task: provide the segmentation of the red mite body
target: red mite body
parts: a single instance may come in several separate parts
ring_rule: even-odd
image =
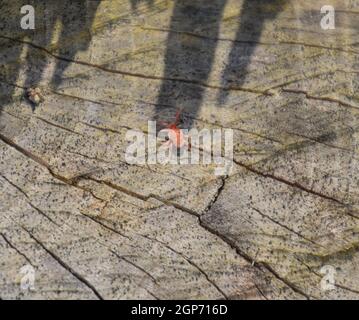
[[[168,146],[172,145],[178,149],[182,148],[186,144],[190,150],[191,146],[190,143],[186,140],[182,131],[183,130],[177,127],[180,121],[180,117],[181,111],[180,109],[178,112],[177,110],[175,122],[166,125],[166,129],[162,130],[168,133],[168,139],[166,143]]]

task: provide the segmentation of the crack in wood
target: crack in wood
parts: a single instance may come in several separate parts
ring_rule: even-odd
[[[125,257],[118,254],[115,251],[111,250],[110,251],[111,253],[121,260],[122,260],[131,265],[135,268],[139,270],[146,275],[156,284],[158,284],[156,279],[150,273],[140,266],[132,261],[126,258]]]
[[[248,263],[252,264],[254,260],[246,253],[240,250],[233,240],[224,235],[220,233],[209,225],[203,222],[202,217],[199,217],[200,224],[204,229],[220,238],[221,239],[237,252],[238,255],[245,259]],[[258,270],[263,272],[260,267],[261,266],[284,284],[295,292],[303,296],[309,300],[310,296],[307,294],[297,286],[286,279],[280,276],[271,266],[266,263],[262,262],[257,262],[253,267],[257,268]]]
[[[320,247],[324,248],[326,247],[304,236],[300,233],[290,228],[284,224],[278,221],[263,213],[263,212],[256,208],[252,207],[249,207],[252,209],[262,216],[263,217],[270,220],[272,222],[276,224],[290,232],[295,234],[299,237],[315,245]]]
[[[104,300],[104,299],[98,291],[90,282],[71,267],[66,263],[58,256],[48,248],[38,239],[28,230],[24,227],[22,225],[22,229],[27,232],[32,239],[47,253],[60,265],[71,274],[79,281],[89,288],[99,300]]]
[[[34,265],[28,257],[17,248],[16,247],[5,235],[4,233],[0,233],[1,236],[7,244],[8,246],[14,250],[26,260],[30,265],[34,266]]]
[[[247,165],[242,162],[235,160],[234,161],[235,163],[240,166],[248,170],[249,171],[254,173],[265,178],[269,178],[271,179],[287,185],[301,190],[308,193],[322,198],[327,200],[332,201],[349,209],[351,209],[351,208],[350,204],[346,204],[335,198],[321,193],[314,190],[308,188],[302,185],[297,182],[293,182],[289,181],[282,177],[277,176],[270,173],[266,173],[262,172],[257,169],[256,169],[251,166]],[[359,219],[359,217],[352,213],[346,210],[346,214],[356,219]]]
[[[305,96],[308,99],[323,101],[334,103],[336,103],[340,105],[358,110],[359,108],[359,106],[353,105],[347,102],[342,101],[342,100],[330,97],[324,97],[311,95],[310,93],[304,90],[294,89],[283,88],[282,91],[284,92],[296,94],[301,94]]]
[[[297,257],[295,257],[297,260],[298,261],[302,264],[312,273],[320,279],[323,279],[323,274],[320,274],[314,270],[306,263]],[[337,283],[334,283],[333,285],[344,290],[346,290],[356,294],[359,294],[359,290],[356,290],[352,288],[347,287]]]
[[[228,87],[221,86],[211,85],[205,82],[200,81],[192,79],[169,77],[154,76],[120,70],[112,69],[107,68],[102,65],[94,64],[83,61],[77,60],[72,59],[57,55],[53,53],[49,50],[45,48],[28,41],[18,39],[5,36],[0,36],[0,38],[28,45],[34,48],[42,51],[46,53],[56,59],[63,61],[85,66],[95,68],[109,73],[118,74],[125,76],[152,80],[163,81],[168,81],[185,83],[199,86],[211,89],[216,89],[226,91],[240,91],[269,96],[272,96],[273,94],[266,91],[249,88],[240,87],[234,86],[226,86]]]
[[[165,247],[172,252],[181,257],[200,272],[212,286],[214,286],[217,291],[228,301],[228,297],[225,293],[209,276],[205,271],[194,262],[182,253],[174,249],[166,243],[162,241],[155,238],[153,238],[147,235],[139,235],[147,239],[158,243]]]
[[[7,145],[34,161],[40,165],[46,168],[49,173],[56,179],[61,181],[68,185],[89,193],[96,199],[101,201],[105,201],[105,200],[98,197],[90,190],[86,188],[80,186],[75,182],[74,181],[54,172],[53,170],[47,162],[36,155],[25,149],[19,145],[17,144],[7,137],[0,133],[0,140],[1,140]]]

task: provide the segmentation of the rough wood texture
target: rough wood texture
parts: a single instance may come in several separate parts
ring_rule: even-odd
[[[0,299],[203,299],[258,299],[359,298],[359,226],[358,219],[359,59],[359,0],[296,1],[214,0],[139,1],[131,0],[84,1],[14,1],[1,1],[0,20],[0,294]],[[124,136],[129,128],[146,129],[148,119],[173,119],[178,107],[184,107],[184,128],[235,128],[235,167],[230,177],[215,177],[211,165],[155,165],[133,166],[125,162],[124,153],[128,144]],[[36,7],[36,31],[20,30],[20,7],[30,2]],[[36,269],[35,291],[20,290],[20,268],[29,263]],[[320,7],[330,4],[336,8],[336,30],[321,30]],[[331,291],[321,290],[321,268],[325,265],[336,267],[336,288]],[[44,92],[45,102],[33,110],[24,98],[24,88],[37,86]]]

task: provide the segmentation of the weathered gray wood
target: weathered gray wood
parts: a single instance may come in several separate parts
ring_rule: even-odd
[[[325,31],[319,27],[321,3],[310,1],[213,1],[191,1],[191,8],[186,8],[186,1],[139,1],[136,10],[128,0],[100,2],[79,1],[65,9],[55,2],[36,1],[37,27],[35,33],[19,29],[21,1],[9,1],[1,7],[0,69],[0,299],[7,299],[169,299],[295,299],[318,298],[355,299],[359,298],[358,211],[358,33],[358,1],[324,1],[336,7],[336,29]],[[223,178],[214,176],[212,165],[165,166],[155,165],[134,166],[125,163],[124,153],[128,144],[124,136],[129,128],[146,130],[148,119],[172,119],[178,107],[184,108],[184,127],[209,128],[233,128],[235,132],[235,168],[230,176]],[[35,291],[25,291],[20,288],[20,269],[28,263],[36,269]],[[322,291],[320,270],[325,264],[336,268],[336,289],[331,291]],[[27,86],[40,86],[46,100],[33,111],[23,96]],[[75,14],[84,13],[82,18],[72,19]],[[158,98],[160,92],[168,94],[165,98]],[[192,21],[189,12],[197,12]]]

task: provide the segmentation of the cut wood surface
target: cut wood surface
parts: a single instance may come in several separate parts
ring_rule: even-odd
[[[0,299],[359,299],[359,80],[359,0],[293,1],[223,0],[197,0],[7,1],[0,4]],[[178,108],[182,108],[182,128],[234,129],[234,168],[228,176],[221,177],[214,174],[215,165],[131,165],[126,162],[127,132],[131,129],[146,131],[148,120],[173,121]],[[36,8],[36,30],[22,30],[20,7],[30,3]],[[335,30],[323,30],[320,26],[322,5],[335,6]],[[21,267],[31,265],[35,271],[35,289],[21,290]],[[35,108],[24,97],[28,87],[40,87],[45,101]],[[332,290],[323,289],[323,266],[333,266],[335,283]]]

